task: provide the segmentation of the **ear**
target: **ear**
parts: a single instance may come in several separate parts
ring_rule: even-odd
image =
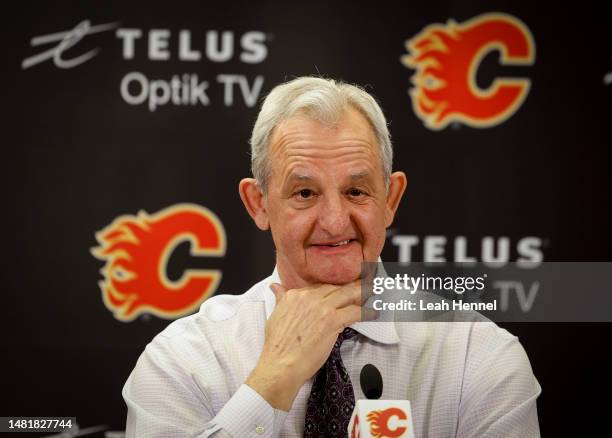
[[[265,231],[269,229],[269,220],[266,207],[266,199],[255,179],[251,178],[243,178],[239,184],[239,193],[242,201],[248,213],[254,221],[258,228]]]
[[[390,178],[389,187],[387,194],[385,213],[385,227],[389,227],[392,223],[399,204],[407,185],[407,179],[405,173],[397,171],[391,174]]]

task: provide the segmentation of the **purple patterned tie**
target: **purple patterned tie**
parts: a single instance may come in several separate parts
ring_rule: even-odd
[[[326,362],[316,374],[307,404],[305,421],[304,438],[310,438],[347,437],[347,429],[355,404],[354,393],[350,378],[343,364],[340,353],[340,347],[344,340],[349,339],[358,334],[355,330],[346,327],[338,337]]]

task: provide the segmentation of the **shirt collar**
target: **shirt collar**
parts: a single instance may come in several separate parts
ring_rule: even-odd
[[[400,340],[393,321],[364,321],[353,323],[350,327],[374,341],[385,344],[398,344]],[[274,309],[276,302],[275,296],[270,288],[270,284],[275,283],[280,283],[280,279],[276,265],[273,273],[263,283],[263,290],[266,315],[266,319],[269,318]],[[381,262],[380,258],[378,261]]]

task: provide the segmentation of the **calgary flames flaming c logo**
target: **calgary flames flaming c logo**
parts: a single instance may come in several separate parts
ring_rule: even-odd
[[[185,241],[191,242],[191,256],[224,256],[226,249],[226,240],[224,228],[218,218],[209,210],[194,204],[178,204],[151,215],[141,210],[137,216],[127,215],[119,217],[95,236],[100,246],[92,249],[92,255],[106,262],[101,272],[105,279],[99,282],[105,306],[113,312],[116,318],[123,321],[131,321],[143,312],[148,312],[164,318],[175,318],[193,311],[216,290],[221,278],[221,272],[216,270],[186,270],[181,279],[175,282],[169,280],[166,271],[168,261],[176,246]]]
[[[476,83],[476,75],[480,64],[485,55],[494,50],[499,50],[501,65],[533,65],[535,58],[535,45],[529,29],[517,18],[502,13],[486,13],[460,24],[450,19],[446,25],[438,24],[429,25],[417,35],[405,43],[409,54],[401,58],[403,64],[417,71],[412,78],[413,86],[410,92],[414,111],[429,129],[440,130],[452,122],[461,122],[473,127],[483,128],[493,126],[503,122],[515,113],[527,96],[530,86],[530,79],[496,78],[488,89],[480,89]]]
[[[373,437],[380,438],[396,438],[402,436],[407,429],[405,426],[399,426],[393,429],[390,429],[389,424],[391,417],[396,417],[400,420],[407,420],[407,415],[403,410],[398,408],[389,408],[384,410],[378,410],[372,411],[367,415],[366,419],[370,424],[370,433]]]

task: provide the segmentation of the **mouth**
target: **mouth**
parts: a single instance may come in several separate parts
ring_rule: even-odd
[[[357,240],[358,239],[347,239],[343,240],[334,242],[328,242],[316,244],[312,244],[312,246],[325,248],[326,247],[333,248],[345,246]]]

